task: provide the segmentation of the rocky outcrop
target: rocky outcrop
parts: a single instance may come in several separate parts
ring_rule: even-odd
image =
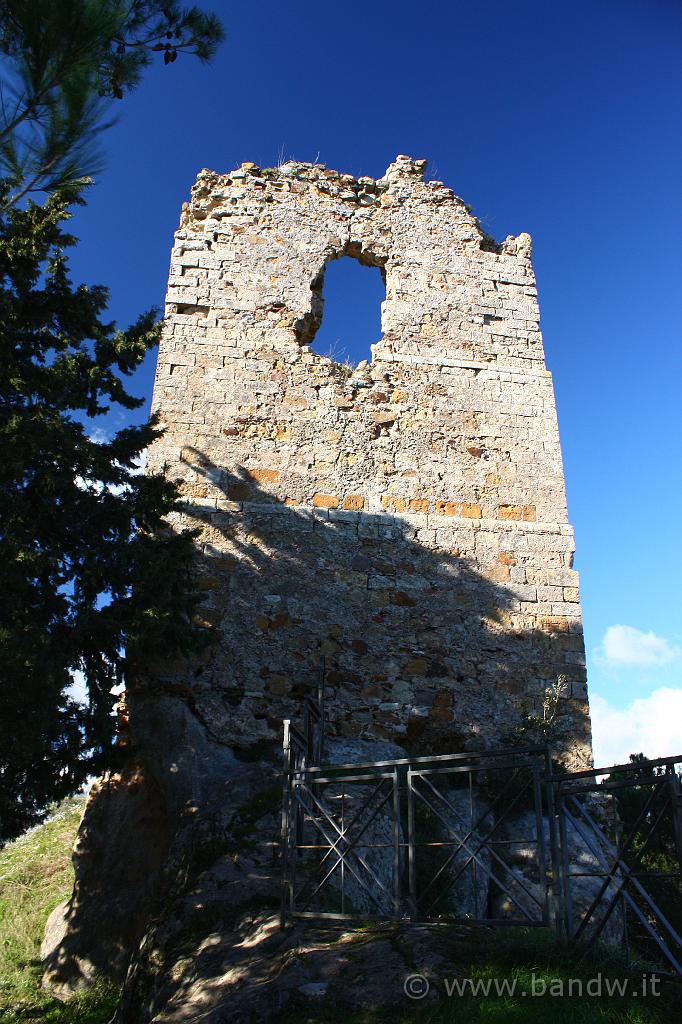
[[[167,697],[154,701],[155,716],[147,716],[145,707],[139,708],[129,740],[135,751],[144,749],[144,758],[132,751],[124,769],[95,783],[89,792],[73,855],[75,875],[74,894],[50,918],[42,952],[45,969],[44,984],[59,996],[87,984],[97,975],[123,980],[131,958],[152,917],[174,889],[185,886],[187,877],[215,850],[224,824],[232,819],[239,808],[263,788],[263,771],[239,761],[229,748],[214,743],[183,701]]]

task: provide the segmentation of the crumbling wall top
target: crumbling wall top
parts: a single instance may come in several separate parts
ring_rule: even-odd
[[[254,191],[276,192],[290,189],[293,181],[307,183],[321,194],[337,198],[361,208],[390,205],[392,193],[400,193],[404,199],[411,196],[437,204],[450,203],[471,225],[484,248],[509,255],[517,255],[529,261],[531,256],[531,238],[525,231],[518,236],[510,236],[498,244],[482,227],[466,203],[440,180],[425,181],[426,161],[399,154],[381,178],[375,179],[369,176],[357,177],[328,168],[323,164],[289,160],[271,168],[261,168],[253,162],[244,162],[236,169],[225,174],[219,174],[207,168],[201,170],[193,187],[191,203],[183,204],[183,224],[193,217],[201,221],[216,201],[227,197],[230,187],[235,186]]]

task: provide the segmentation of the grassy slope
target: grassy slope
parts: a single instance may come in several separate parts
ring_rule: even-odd
[[[111,992],[98,991],[65,1006],[42,993],[39,986],[41,973],[38,957],[44,926],[50,912],[70,894],[73,882],[71,853],[82,810],[82,799],[76,798],[64,802],[50,819],[0,850],[0,1021],[4,1024],[32,1020],[50,1021],[54,1024],[102,1024],[111,1017],[116,1001]]]

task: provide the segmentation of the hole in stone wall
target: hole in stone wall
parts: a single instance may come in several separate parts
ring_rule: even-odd
[[[318,302],[313,304],[314,312],[322,316],[320,327],[301,340],[309,342],[313,351],[338,363],[355,366],[362,360],[371,360],[370,346],[381,339],[381,303],[387,298],[382,269],[378,267],[363,265],[354,257],[346,256],[329,262],[313,287],[318,296]],[[324,303],[321,309],[320,297]]]

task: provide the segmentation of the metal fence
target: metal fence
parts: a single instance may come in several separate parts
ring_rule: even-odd
[[[682,978],[682,799],[679,774],[682,756],[652,760],[638,759],[627,764],[556,776],[552,779],[560,837],[560,866],[562,926],[568,936],[591,944],[610,931],[620,939],[630,954],[632,944],[636,954],[660,966],[660,973],[670,972]],[[588,899],[581,898],[581,885],[592,882]]]
[[[450,918],[501,924],[549,925],[557,893],[553,892],[552,850],[556,851],[556,837],[553,830],[547,836],[543,821],[554,821],[551,790],[543,790],[542,781],[548,767],[548,753],[544,747],[446,756],[435,761],[426,758],[411,760],[406,772],[406,791],[408,824],[407,847],[410,917],[425,922]]]
[[[477,922],[489,925],[551,926],[571,939],[592,942],[603,936],[636,949],[657,970],[682,977],[682,802],[679,773],[682,756],[563,775],[553,770],[548,747],[529,747],[353,764],[322,764],[324,722],[322,675],[318,700],[307,703],[303,731],[285,722],[282,824],[282,926],[291,919],[386,920],[421,923]]]

